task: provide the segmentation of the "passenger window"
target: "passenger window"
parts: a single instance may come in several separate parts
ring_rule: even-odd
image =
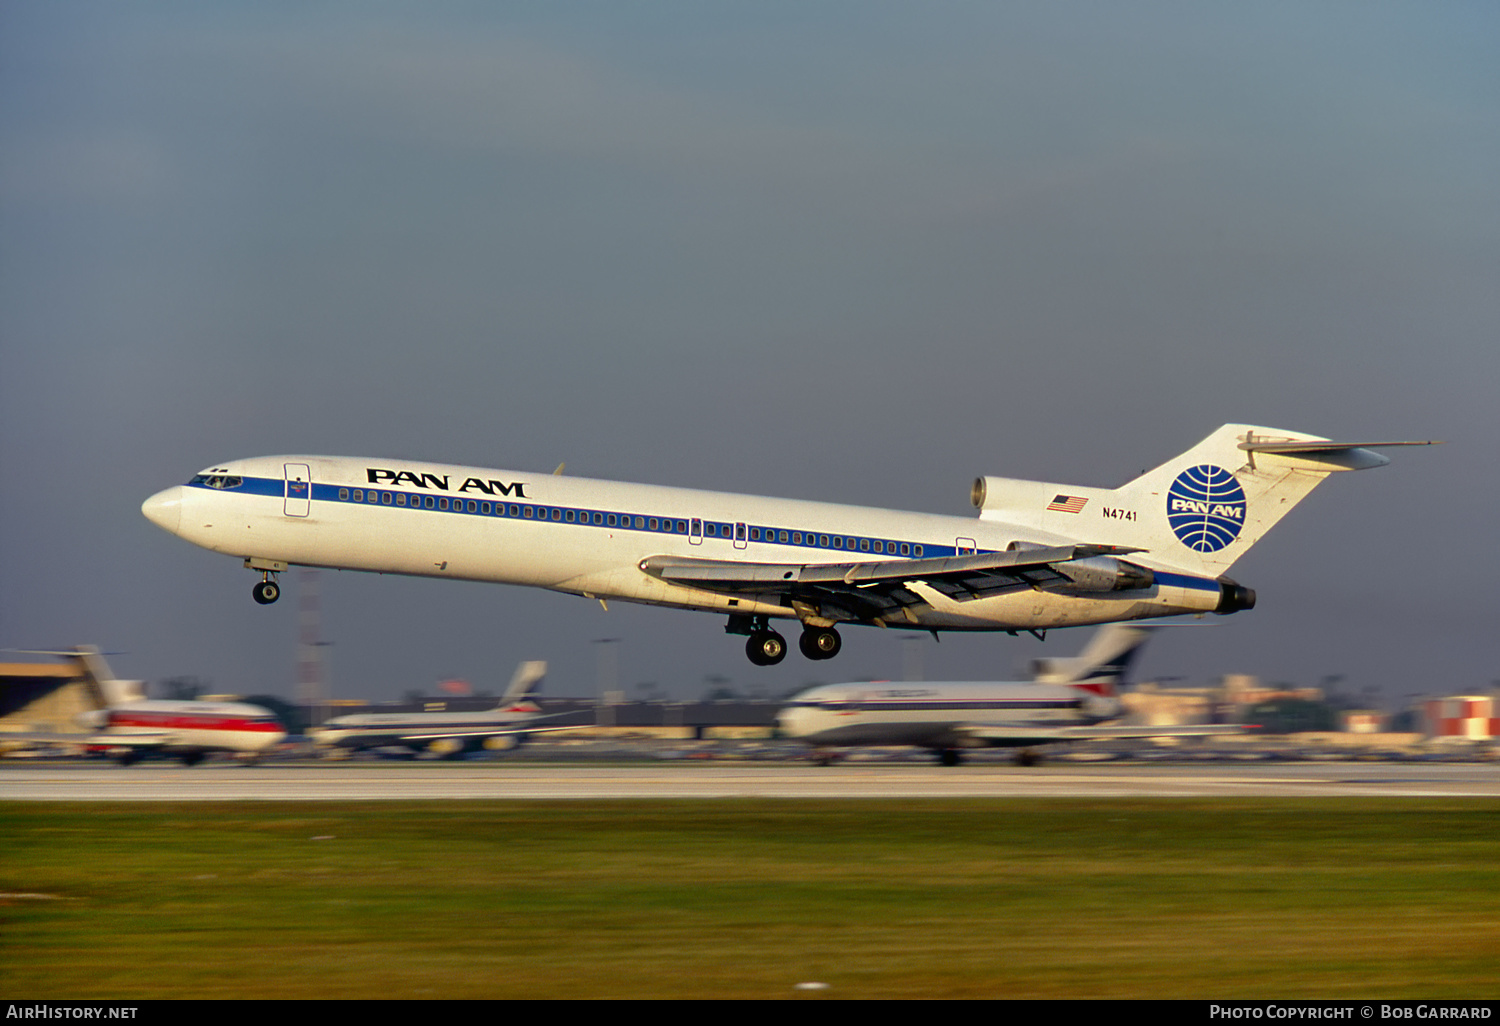
[[[360,489],[354,489],[352,495],[354,502],[363,502],[363,491]]]
[[[400,506],[404,506],[407,504],[406,499],[406,493],[396,493],[396,505]]]
[[[350,493],[349,489],[345,488],[339,488],[339,501],[346,501],[349,499]]]
[[[617,516],[613,513],[609,513],[607,519],[607,526],[613,527],[617,525]]]
[[[512,517],[518,516],[521,508],[515,504],[511,504],[508,508],[508,515]]]
[[[785,544],[789,539],[789,533],[784,530],[780,530],[778,537],[778,541]]]
[[[387,505],[392,505],[392,493],[382,492],[381,495],[381,503]]]
[[[859,546],[861,551],[868,552],[870,548],[870,543],[868,539],[860,539]]]
[[[435,508],[435,499],[431,496],[424,496],[424,507],[430,510]]]
[[[467,500],[466,507],[468,512],[471,513],[477,512],[477,504],[475,500]]]
[[[917,545],[913,545],[913,552],[914,556],[920,558],[923,554],[923,547],[919,544],[915,544]]]

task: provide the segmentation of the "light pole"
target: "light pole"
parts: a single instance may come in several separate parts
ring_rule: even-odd
[[[622,639],[615,637],[594,639],[594,644],[598,645],[598,691],[596,707],[596,727],[613,727],[612,709],[607,703],[607,697],[617,689],[618,671],[617,643]]]

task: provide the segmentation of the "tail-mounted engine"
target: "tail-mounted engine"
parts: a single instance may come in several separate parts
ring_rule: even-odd
[[[1058,590],[1083,593],[1116,591],[1149,588],[1155,583],[1154,575],[1150,569],[1118,558],[1106,556],[1096,556],[1053,564],[1053,569],[1072,583],[1060,585]]]
[[[1242,586],[1226,577],[1220,577],[1218,581],[1220,588],[1220,600],[1214,611],[1218,614],[1225,615],[1241,610],[1253,609],[1256,603],[1256,594],[1254,590]]]

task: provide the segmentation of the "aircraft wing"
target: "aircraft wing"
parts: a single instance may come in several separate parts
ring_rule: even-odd
[[[1169,737],[1199,737],[1243,734],[1249,729],[1243,725],[1193,725],[1085,726],[1033,727],[1021,724],[971,724],[957,728],[958,732],[973,738],[998,742],[1016,743],[1023,740],[1030,743],[1100,740],[1143,739]]]
[[[643,571],[671,583],[739,595],[763,597],[778,596],[784,603],[797,600],[816,605],[835,619],[875,620],[898,609],[926,604],[926,600],[906,586],[917,581],[960,603],[1029,588],[1076,585],[1085,580],[1090,590],[1111,590],[1117,569],[1081,565],[1083,560],[1126,554],[1140,549],[1116,546],[1079,544],[1071,545],[920,559],[903,559],[824,564],[753,563],[664,556],[649,557],[640,564]],[[1134,586],[1149,586],[1149,570],[1132,567],[1138,574]]]
[[[166,731],[152,731],[73,733],[17,731],[2,731],[0,735],[0,744],[15,742],[35,744],[62,744],[96,746],[150,748],[165,745],[176,736]]]
[[[391,735],[395,739],[404,742],[429,741],[435,740],[501,736],[578,729],[595,726],[593,724],[579,724],[567,726],[530,726],[453,728],[440,730],[420,730]]]

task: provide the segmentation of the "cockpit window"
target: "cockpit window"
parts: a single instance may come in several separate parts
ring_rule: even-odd
[[[231,489],[240,487],[243,482],[242,477],[220,474],[201,474],[196,476],[191,480],[190,484],[219,489]]]

